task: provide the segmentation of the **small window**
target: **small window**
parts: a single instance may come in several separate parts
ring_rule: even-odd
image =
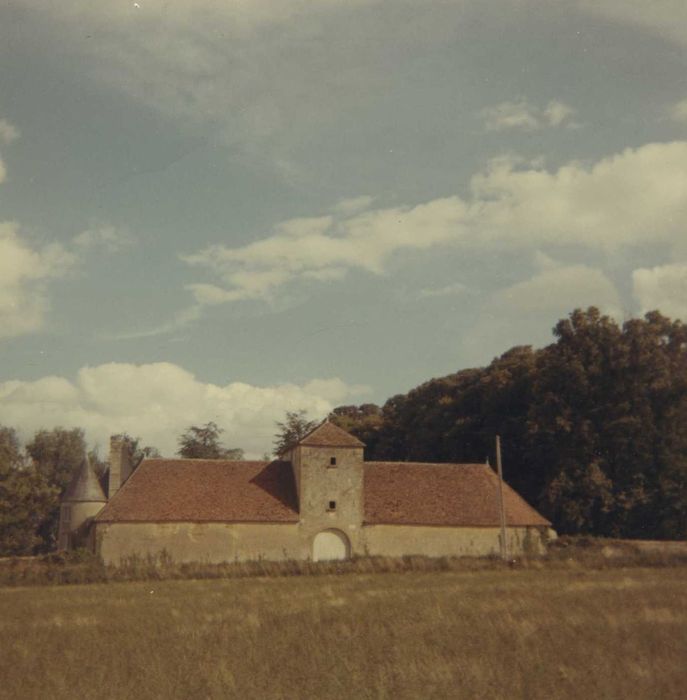
[[[337,465],[337,461],[336,457],[330,457],[330,461],[329,466],[332,467],[336,467]]]
[[[66,525],[70,524],[71,514],[71,510],[70,506],[63,506],[63,513],[62,511],[63,521],[65,525]]]
[[[332,512],[336,511],[336,501],[331,500],[330,502],[329,500],[327,511]]]

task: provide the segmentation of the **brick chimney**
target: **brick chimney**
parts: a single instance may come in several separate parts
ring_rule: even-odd
[[[108,499],[112,498],[125,482],[133,470],[131,457],[129,440],[124,436],[120,435],[115,435],[110,437],[110,461],[108,485]]]

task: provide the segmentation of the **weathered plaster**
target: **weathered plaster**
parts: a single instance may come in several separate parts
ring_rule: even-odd
[[[434,557],[443,556],[481,556],[496,555],[500,553],[499,528],[489,528],[407,525],[367,525],[363,528],[366,553],[372,556],[390,556],[395,557],[414,554]],[[556,536],[549,528],[527,527],[508,527],[506,534],[509,555],[534,554],[543,554],[545,550],[545,541]]]
[[[273,561],[308,558],[298,535],[298,525],[294,523],[180,523],[96,523],[96,548],[105,563],[117,564],[123,559],[134,556],[159,556],[164,552],[178,563],[197,561],[215,563],[263,559]]]

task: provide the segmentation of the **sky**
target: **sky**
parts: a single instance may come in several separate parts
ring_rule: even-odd
[[[270,451],[276,422],[290,409],[321,419],[336,405],[383,401],[434,377],[485,364],[515,345],[543,346],[553,341],[552,327],[575,308],[594,305],[621,322],[656,308],[672,318],[687,320],[687,6],[683,0],[393,0],[221,0],[119,2],[5,0],[0,9],[0,422],[15,427],[24,440],[40,427],[80,427],[103,452],[110,434],[127,431],[171,456],[183,429],[212,420],[224,429],[223,441],[256,457]]]

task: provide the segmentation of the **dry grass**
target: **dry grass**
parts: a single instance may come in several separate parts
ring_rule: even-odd
[[[589,568],[581,564],[543,568],[501,568],[491,570],[239,578],[220,580],[186,580],[0,589],[0,698],[230,698],[395,698],[681,698],[687,696],[687,565],[664,568]]]
[[[266,561],[231,562],[220,564],[195,563],[177,564],[164,555],[157,558],[130,558],[120,567],[104,566],[100,560],[83,550],[67,554],[52,554],[40,557],[16,557],[0,559],[0,586],[14,586],[99,583],[188,579],[217,579],[255,577],[279,577],[382,573],[472,571],[514,569],[542,569],[577,568],[598,569],[628,567],[669,567],[687,565],[687,542],[661,542],[600,539],[588,537],[563,537],[551,545],[547,557],[523,557],[504,563],[499,558],[449,557],[432,558],[417,555],[398,558],[384,557],[362,557],[346,561],[323,562],[301,561],[270,562]]]

